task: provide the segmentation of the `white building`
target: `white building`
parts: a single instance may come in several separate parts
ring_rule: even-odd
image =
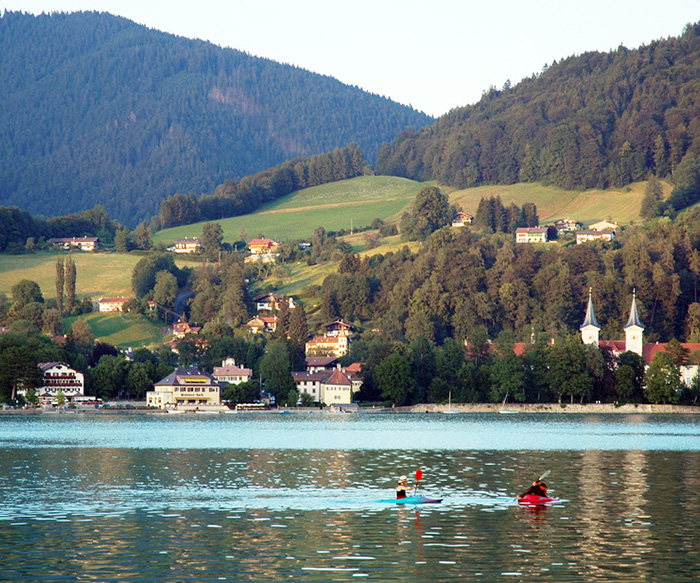
[[[77,370],[70,367],[66,364],[58,362],[38,363],[43,376],[42,385],[36,389],[36,394],[40,401],[53,401],[60,392],[69,400],[73,398],[84,394],[84,374]],[[26,397],[27,389],[19,389],[18,393]]]
[[[228,358],[224,360],[223,359],[221,367],[214,367],[213,376],[218,382],[225,384],[240,384],[249,381],[253,374],[252,369],[237,366],[234,358]]]

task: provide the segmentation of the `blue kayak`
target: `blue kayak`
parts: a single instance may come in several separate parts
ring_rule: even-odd
[[[409,496],[400,499],[394,498],[381,500],[378,502],[383,503],[410,504],[429,504],[440,503],[444,499],[438,499],[421,496]]]

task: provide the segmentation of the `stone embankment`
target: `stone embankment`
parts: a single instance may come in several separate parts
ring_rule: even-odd
[[[501,413],[508,414],[529,413],[611,414],[700,414],[700,406],[691,406],[652,404],[631,404],[617,405],[609,403],[598,403],[580,404],[576,403],[526,404],[517,403],[504,405],[499,403],[453,404],[449,405],[445,404],[425,404],[406,407],[397,407],[392,410],[399,412],[434,413],[456,412],[461,413]]]

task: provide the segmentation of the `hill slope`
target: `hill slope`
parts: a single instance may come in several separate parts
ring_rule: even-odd
[[[432,120],[423,113],[327,77],[232,50],[155,31],[117,16],[95,12],[36,16],[6,11],[0,20],[0,160],[0,204],[13,205],[46,216],[83,210],[101,202],[111,216],[130,226],[157,213],[161,199],[179,192],[208,193],[227,178],[241,178],[295,157],[312,155],[356,142],[371,163],[379,146],[407,126],[422,127]]]
[[[618,186],[645,179],[650,171],[661,177],[667,176],[687,154],[697,157],[700,152],[700,24],[688,26],[681,37],[654,42],[637,50],[623,48],[607,53],[592,52],[565,59],[515,86],[489,91],[476,105],[454,110],[418,133],[400,132],[392,147],[383,147],[378,156],[377,171],[424,181],[433,180],[459,188],[490,184],[512,184],[518,182],[542,182],[569,189]]]

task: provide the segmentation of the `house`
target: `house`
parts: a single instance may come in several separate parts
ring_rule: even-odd
[[[221,384],[239,384],[249,381],[253,374],[252,369],[237,366],[234,358],[227,358],[222,361],[221,367],[214,367],[212,376]]]
[[[588,229],[592,231],[604,231],[609,230],[616,231],[619,227],[618,223],[612,221],[605,220],[589,225]]]
[[[97,250],[99,242],[99,237],[70,237],[68,238],[52,238],[48,240],[49,244],[57,245],[66,250],[75,247],[84,251],[93,251]]]
[[[451,225],[452,227],[459,228],[464,227],[472,224],[474,220],[473,216],[467,213],[463,212],[458,212],[453,218]]]
[[[544,243],[548,241],[548,229],[545,227],[521,227],[516,229],[515,233],[516,237],[516,244],[523,243]]]
[[[270,332],[274,333],[276,331],[278,318],[275,316],[267,317],[269,316],[255,316],[246,322],[246,327],[254,334],[266,332]]]
[[[601,328],[596,318],[592,298],[592,294],[589,290],[589,298],[585,318],[580,328],[583,343],[608,348],[617,356],[627,351],[633,352],[642,357],[644,364],[648,367],[658,353],[666,351],[667,343],[643,343],[643,337],[644,327],[640,319],[637,306],[635,292],[633,296],[629,316],[624,328],[625,340],[599,340],[599,333]],[[686,364],[679,367],[682,381],[689,387],[700,368],[697,364]],[[691,352],[700,351],[700,343],[680,343],[682,347]]]
[[[166,409],[170,408],[191,409],[207,408],[211,410],[226,409],[221,405],[220,398],[221,384],[211,375],[194,368],[178,368],[166,377],[155,383],[153,391],[147,392],[147,406]]]
[[[60,392],[69,400],[78,396],[84,395],[84,389],[85,385],[84,374],[66,364],[59,362],[38,363],[39,368],[42,372],[42,385],[36,389],[36,394],[40,401],[47,402],[52,402]],[[18,393],[26,396],[27,389],[19,389]]]
[[[583,230],[576,233],[576,245],[581,244],[586,242],[591,241],[601,240],[609,242],[613,241],[615,237],[615,230],[602,230],[598,231],[592,230]]]
[[[277,251],[281,244],[273,240],[265,238],[257,238],[252,240],[248,244],[248,248],[250,253],[254,255],[260,255],[273,253]]]
[[[353,328],[351,325],[346,323],[342,320],[337,320],[329,324],[325,325],[326,332],[325,333],[326,336],[349,336]]]
[[[346,335],[334,336],[322,335],[324,336],[315,336],[305,344],[305,354],[308,356],[334,356],[339,358],[347,354],[349,346],[349,340]]]
[[[134,298],[122,297],[117,298],[101,298],[97,300],[97,312],[109,312],[124,311],[124,304]]]
[[[307,356],[305,359],[306,371],[311,373],[328,371],[337,369],[338,357],[334,356]]]
[[[576,220],[568,218],[566,218],[555,221],[554,225],[557,230],[557,233],[560,233],[576,231],[582,228],[582,223]]]
[[[201,251],[202,247],[201,239],[197,237],[187,237],[183,238],[179,238],[175,240],[171,249],[176,253],[198,253]]]
[[[197,334],[201,331],[202,327],[200,326],[191,326],[188,322],[184,321],[179,321],[173,324],[173,335],[177,338],[181,339],[190,334]]]
[[[283,297],[273,293],[264,293],[256,296],[254,300],[257,312],[266,311],[274,311],[280,309],[280,305],[284,299]],[[296,308],[296,302],[291,298],[287,298],[288,306],[290,310]]]
[[[362,380],[355,374],[337,365],[333,370],[321,370],[314,372],[305,371],[292,373],[298,392],[311,394],[315,401],[328,406],[333,405],[348,405],[352,403],[354,394],[361,389]]]

